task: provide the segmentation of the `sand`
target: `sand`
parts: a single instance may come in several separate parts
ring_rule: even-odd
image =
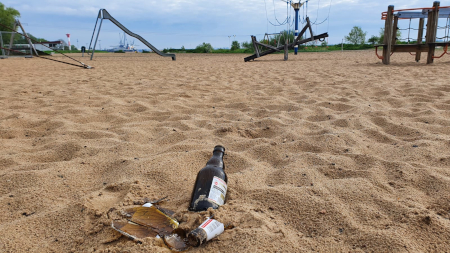
[[[184,229],[194,228],[212,213],[218,221],[235,226],[203,246],[189,251],[196,252],[450,252],[450,85],[448,80],[449,56],[435,60],[435,64],[415,63],[413,55],[397,53],[392,56],[390,66],[384,66],[371,50],[355,52],[301,53],[285,62],[282,55],[269,55],[254,62],[244,63],[244,55],[177,54],[177,61],[152,55],[99,56],[92,61],[73,55],[96,68],[89,70],[39,59],[0,59],[0,252],[169,252],[161,239],[149,238],[138,244],[122,236],[110,227],[111,221],[119,218],[120,211],[144,203],[145,199],[169,198],[161,206],[172,210]],[[195,213],[186,211],[196,175],[210,157],[214,146],[220,144],[226,147],[225,163],[229,189],[226,204],[217,210]]]

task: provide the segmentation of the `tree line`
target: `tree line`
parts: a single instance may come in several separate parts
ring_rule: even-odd
[[[330,45],[325,41],[321,42],[319,46],[316,42],[310,42],[303,45],[299,45],[299,50],[312,51],[329,51],[345,49],[346,50],[353,50],[370,49],[376,44],[384,44],[384,28],[380,28],[379,36],[372,35],[366,42],[367,32],[364,32],[360,26],[354,26],[345,38],[345,44]],[[214,49],[210,43],[203,42],[194,49],[185,49],[184,46],[180,49],[164,49],[164,52],[171,52],[202,53],[254,53],[253,43],[251,41],[247,41],[240,43],[237,41],[232,41],[229,49]],[[266,37],[258,42],[274,46],[284,45],[286,39],[290,42],[294,41],[295,37],[293,31],[284,30],[278,34],[270,37]],[[397,30],[396,38],[401,38],[401,31]],[[405,43],[397,39],[397,44]],[[303,40],[303,37],[299,38]]]

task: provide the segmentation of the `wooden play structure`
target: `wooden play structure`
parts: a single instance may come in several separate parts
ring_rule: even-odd
[[[328,38],[328,33],[324,33],[319,35],[314,35],[312,29],[311,23],[310,22],[309,17],[306,17],[306,24],[294,41],[290,43],[286,40],[286,44],[275,47],[274,46],[258,42],[255,36],[251,36],[252,41],[255,52],[256,53],[243,59],[247,62],[263,56],[277,52],[284,51],[284,60],[288,60],[288,49],[292,49],[296,46],[310,42],[316,40],[323,41],[327,36]],[[303,36],[308,29],[310,33],[310,38],[302,39],[302,35]],[[266,50],[261,50],[260,47],[261,47]]]
[[[432,64],[435,58],[440,58],[446,54],[450,43],[448,33],[450,30],[448,25],[442,28],[438,26],[438,22],[439,18],[447,18],[447,22],[450,17],[450,6],[444,6],[440,7],[440,2],[435,1],[432,8],[419,8],[398,10],[394,10],[394,6],[390,5],[387,12],[382,12],[382,20],[385,20],[384,39],[383,44],[375,45],[375,52],[378,58],[382,60],[385,65],[390,64],[390,58],[393,53],[398,52],[408,52],[413,55],[414,52],[416,62],[420,61],[422,52],[427,52],[427,64]],[[417,40],[414,44],[396,44],[397,39],[396,36],[398,28],[398,23],[399,19],[420,19],[419,24]],[[445,41],[442,40],[438,41],[437,34],[438,29],[446,29]],[[436,47],[443,47],[443,52],[440,56],[435,56]],[[378,55],[378,48],[383,47],[383,52],[382,56]],[[425,37],[425,41],[423,41],[424,30],[426,30]],[[426,27],[424,27],[425,19],[427,19]]]

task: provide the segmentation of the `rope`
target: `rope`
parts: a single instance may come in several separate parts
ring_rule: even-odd
[[[267,22],[271,24],[273,26],[282,26],[286,24],[287,24],[288,20],[289,17],[287,17],[281,24],[278,20],[276,16],[275,8],[275,4],[274,7],[274,11],[275,19],[278,23],[279,24],[275,24],[271,22],[268,18],[267,11],[267,7],[266,0],[263,1],[265,2],[266,16]],[[268,30],[268,24],[267,26],[267,32]]]
[[[62,53],[55,49],[51,49],[50,47],[44,45],[44,44],[40,44],[63,55],[68,58],[73,60],[83,65],[82,67],[85,68],[90,69],[93,68],[73,58]],[[0,26],[15,32],[27,38],[33,42],[36,43],[41,43],[31,38],[26,35],[19,32],[13,31],[15,30],[11,28],[0,23]],[[55,61],[68,64],[70,65],[79,66],[77,65],[65,62],[52,59],[46,58],[38,55],[36,56],[41,58]],[[81,67],[80,65],[79,67]]]
[[[329,18],[331,10],[332,0],[330,0],[330,5],[328,14],[327,18],[328,22],[327,29],[327,33],[329,30]],[[328,42],[328,36],[327,38],[327,44]]]
[[[318,5],[317,9],[316,20],[310,24],[315,24],[318,18],[319,14],[320,0],[318,0]]]
[[[286,19],[282,22],[284,23],[280,23],[277,18],[276,16],[275,5],[275,0],[273,0],[274,13],[275,19],[278,23],[278,24],[283,25],[285,25],[287,23],[288,19],[288,17],[286,17]]]
[[[266,0],[264,0],[265,6],[266,15],[267,23],[267,32],[265,33],[268,33],[268,26],[269,22],[267,8]]]

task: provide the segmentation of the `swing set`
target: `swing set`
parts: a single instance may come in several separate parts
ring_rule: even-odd
[[[416,57],[415,58],[416,62],[420,61],[422,52],[427,52],[427,64],[433,63],[435,59],[443,57],[446,54],[450,54],[448,51],[450,32],[450,6],[444,6],[440,7],[440,2],[435,1],[432,8],[416,8],[410,9],[394,10],[394,6],[390,5],[387,12],[382,12],[382,20],[385,20],[384,39],[384,43],[379,45],[375,45],[375,53],[377,57],[383,61],[386,65],[390,64],[390,56],[396,52],[407,52]],[[407,37],[408,44],[396,44],[396,41],[402,40],[396,37],[398,30],[402,30],[397,27],[399,19],[409,19],[408,38]],[[417,30],[418,34],[416,43],[410,44],[411,40],[410,35],[412,19],[419,19],[419,28],[413,30]],[[439,18],[447,18],[446,26],[442,27],[437,26]],[[445,29],[445,36],[437,39],[437,33],[438,29]],[[435,56],[436,47],[439,46],[443,47],[443,52],[440,56]],[[423,43],[424,21],[427,18],[425,41]],[[378,51],[379,46],[383,48],[383,53],[380,57]]]

